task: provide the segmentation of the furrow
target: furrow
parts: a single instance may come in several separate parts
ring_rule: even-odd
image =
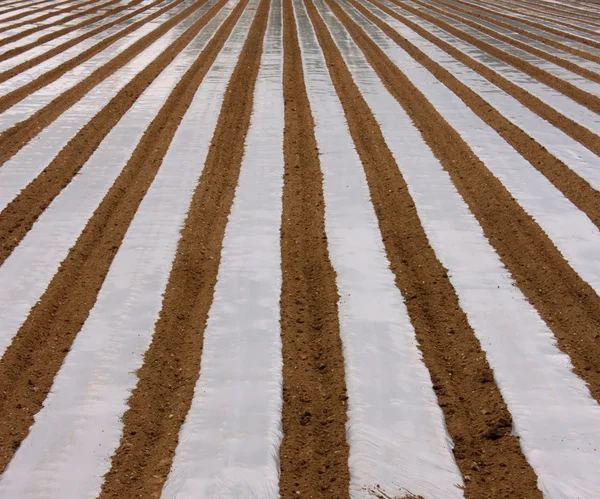
[[[592,33],[597,33],[600,24],[597,16],[590,16],[573,15],[565,11],[565,9],[552,11],[547,8],[537,8],[538,4],[527,3],[509,4],[505,2],[499,2],[494,6],[501,7],[503,11],[510,12],[515,12],[521,15],[526,15],[534,21],[542,20],[543,21],[559,21],[566,26],[577,29],[580,28]],[[484,1],[483,5],[489,4]]]
[[[398,286],[406,298],[406,304],[425,363],[430,371],[439,405],[443,410],[448,431],[454,443],[454,455],[465,479],[465,497],[541,497],[536,485],[536,477],[521,452],[518,438],[510,433],[510,415],[492,375],[484,353],[460,306],[455,292],[448,280],[447,272],[436,257],[420,224],[415,205],[408,192],[405,181],[385,140],[390,134],[389,128],[383,133],[361,93],[339,52],[321,22],[317,20],[316,25],[336,89],[341,100],[358,153],[362,161],[387,254]],[[371,86],[369,101],[375,98],[382,85],[352,43],[337,38],[338,42],[354,74],[361,78],[365,86]],[[412,129],[413,125],[406,119],[401,125],[397,114],[391,137],[402,136],[406,128]],[[402,154],[398,158],[399,166],[412,160]]]
[[[16,35],[0,39],[0,47],[10,46],[14,46],[22,41],[37,37],[36,41],[42,43],[46,40],[55,38],[63,35],[81,27],[84,27],[104,17],[107,11],[111,10],[111,6],[121,2],[117,1],[115,2],[108,2],[95,9],[92,9],[81,15],[75,17],[70,21],[62,23],[55,23],[49,27],[41,26],[32,28],[24,32],[18,31]]]
[[[371,493],[393,497],[406,495],[442,498],[462,498],[463,481],[452,453],[453,444],[446,431],[443,415],[436,398],[429,373],[423,361],[403,298],[394,281],[394,275],[385,256],[384,248],[359,155],[355,151],[342,108],[327,70],[328,66],[304,6],[301,1],[294,2],[305,72],[305,81],[315,123],[315,133],[324,180],[325,223],[329,250],[340,296],[338,303],[348,397],[347,437],[349,446],[350,496],[359,498]],[[317,20],[312,6],[312,21]]]
[[[282,437],[281,420],[282,393],[280,321],[281,265],[280,256],[281,195],[283,180],[283,114],[281,1],[275,0],[272,4],[254,96],[254,103],[238,183],[225,232],[213,299],[204,332],[200,376],[196,384],[190,409],[180,430],[173,463],[161,497],[191,498],[216,496],[278,498],[279,448]]]
[[[82,160],[79,148],[70,147],[54,161],[63,167],[54,172],[53,184],[48,185],[40,196],[50,192],[52,196],[46,199],[47,209],[41,211],[28,227],[38,232],[25,231],[23,243],[39,237],[47,237],[62,230],[61,241],[56,241],[51,252],[45,248],[52,243],[34,244],[34,254],[29,254],[31,274],[9,285],[10,275],[17,270],[28,250],[20,245],[15,245],[17,251],[9,256],[0,270],[8,279],[7,284],[2,291],[2,310],[13,310],[10,319],[4,322],[0,341],[0,352],[4,352],[12,337],[26,320],[30,310],[45,290],[67,252],[106,193],[114,182],[137,143],[136,136],[141,137],[148,123],[153,119],[176,82],[171,75],[165,75],[168,66],[175,76],[181,76],[193,62],[189,55],[193,50],[206,44],[226,15],[227,11],[216,12],[222,7],[224,0],[220,0],[192,30],[172,48],[172,52],[163,54],[156,63],[141,74],[119,93],[113,104],[97,115],[89,126],[93,132],[104,126],[106,141],[100,140]],[[67,204],[59,213],[70,213],[72,205],[78,206],[77,214],[72,216],[67,223],[59,218],[51,220],[58,224],[51,229],[46,229],[46,221],[57,202]],[[21,289],[25,281],[26,294],[17,299],[18,304],[12,303],[10,298],[18,296],[17,289]],[[121,126],[131,135],[132,139],[126,135],[121,138]],[[91,184],[78,187],[82,182],[89,182],[88,175],[95,181]],[[113,149],[112,155],[108,158],[104,148]],[[211,23],[198,35],[199,30],[212,19]],[[187,46],[177,61],[171,62]],[[124,111],[114,116],[119,107]],[[200,37],[197,42],[191,43],[196,37]],[[97,178],[87,172],[97,173]],[[116,139],[118,147],[112,144]],[[146,92],[142,93],[150,85]]]
[[[59,25],[45,33],[46,30],[35,31],[24,37],[5,44],[1,44],[4,51],[0,56],[0,62],[29,50],[39,49],[39,45],[67,35],[72,32],[89,26],[103,20],[109,14],[115,12],[119,12],[128,8],[128,4],[119,6],[104,8],[98,12],[94,12],[81,18],[76,19],[64,25]],[[132,1],[129,5],[136,3]]]
[[[485,4],[478,3],[477,5],[465,0],[444,0],[444,2],[458,6],[462,6],[466,7],[467,12],[471,11],[480,12],[484,15],[500,20],[510,27],[516,27],[523,30],[526,33],[534,33],[545,39],[553,40],[559,42],[564,45],[592,54],[598,54],[597,48],[561,35],[556,33],[549,32],[541,25],[536,26],[531,24],[524,23],[522,19],[504,15],[505,11],[496,9],[492,6],[483,7]],[[440,3],[436,0],[436,5]]]
[[[24,203],[35,183],[43,182],[50,188],[49,180],[57,168],[64,171],[64,166],[58,167],[62,157],[59,153],[67,147],[76,153],[78,159],[72,164],[75,170],[85,161],[111,127],[96,128],[93,118],[110,104],[116,95],[149,66],[157,75],[163,67],[155,60],[173,43],[182,43],[183,37],[176,41],[181,34],[186,32],[186,36],[193,37],[194,23],[204,22],[199,19],[215,0],[210,0],[209,5],[194,1],[187,9],[185,2],[177,7],[184,10],[178,14],[168,12],[141,29],[152,32],[137,41],[127,50],[104,67],[97,70],[89,77],[29,119],[3,135],[10,137],[15,128],[17,133],[22,130],[26,139],[37,137],[27,143],[23,140],[5,141],[8,148],[12,145],[16,153],[0,167],[0,225],[7,219],[19,220],[20,209],[36,216],[32,201],[43,209],[47,204],[53,189],[47,190],[46,194],[30,198]],[[144,87],[140,87],[128,100],[123,108],[109,107],[112,117],[107,123],[115,123],[133,102]],[[44,128],[39,115],[50,123]],[[65,186],[69,178],[64,178],[61,182]],[[68,108],[61,114],[63,106]],[[155,24],[160,26],[151,31]],[[60,105],[61,100],[68,105]],[[37,176],[44,171],[42,178]]]
[[[574,41],[584,46],[592,47],[596,49],[600,48],[600,43],[597,39],[599,33],[592,31],[587,32],[580,30],[573,30],[559,21],[555,23],[550,23],[539,20],[537,21],[529,19],[525,16],[521,15],[510,15],[503,11],[498,9],[494,6],[488,6],[488,9],[495,13],[500,14],[507,19],[510,23],[516,22],[521,23],[544,32],[566,39]],[[460,0],[455,0],[470,5],[471,7],[475,6],[480,9],[483,7],[476,5],[471,2]]]
[[[57,0],[45,6],[38,6],[32,9],[27,9],[26,12],[16,16],[15,20],[20,22],[18,23],[12,23],[12,25],[17,25],[22,22],[27,22],[31,19],[38,17],[58,15],[69,11],[69,7],[77,7],[79,2],[88,2],[91,0],[79,0],[63,2]],[[7,15],[8,19],[0,20],[0,29],[4,29],[11,26],[12,19]],[[67,7],[63,6],[66,2]]]
[[[487,16],[461,8],[456,4],[444,2],[442,11],[456,19],[474,28],[536,56],[530,61],[536,65],[538,58],[542,58],[569,71],[596,82],[600,81],[600,56],[575,48],[541,36],[535,32],[522,29],[498,19],[498,16]],[[441,7],[440,2],[435,1],[426,4],[436,7]],[[564,74],[569,77],[569,72]]]
[[[358,10],[385,33],[446,86],[462,99],[478,117],[489,125],[532,165],[548,178],[569,200],[586,213],[595,224],[600,228],[600,172],[597,167],[599,157],[538,116],[502,90],[438,48],[392,17],[393,12],[376,0],[370,2],[349,0]]]
[[[597,19],[591,11],[583,11],[565,2],[561,2],[559,7],[545,2],[527,1],[519,1],[517,2],[496,2],[496,5],[501,6],[506,10],[509,10],[512,6],[519,7],[519,11],[525,10],[534,13],[538,13],[546,15],[551,15],[576,20],[584,20],[597,22]],[[484,5],[488,5],[488,2],[480,2]]]
[[[40,6],[35,3],[31,4],[28,6],[17,7],[9,10],[10,11],[0,11],[0,23],[5,23],[11,21],[20,19],[27,16],[31,15],[32,12],[31,7],[36,7],[35,10],[36,13],[55,8],[62,5],[72,3],[72,0],[63,0],[56,2],[51,2]]]
[[[70,17],[87,11],[87,7],[95,7],[103,5],[102,0],[79,0],[79,2],[71,2],[68,7],[57,10],[53,9],[49,12],[40,16],[35,17],[37,12],[31,13],[32,19],[22,19],[17,23],[0,26],[1,39],[9,37],[23,30],[19,28],[25,27],[30,24],[36,26],[42,26],[47,27],[70,20]],[[62,16],[49,23],[42,24],[42,22],[57,16]]]
[[[529,13],[532,17],[547,20],[562,20],[570,26],[587,28],[592,30],[600,26],[597,16],[580,13],[573,13],[564,3],[561,9],[557,9],[546,5],[544,6],[534,2],[516,2],[509,4],[505,2],[496,2],[496,5],[509,12],[513,10],[521,14],[525,14]],[[481,4],[487,6],[487,2]]]
[[[70,7],[66,13],[60,18],[44,24],[40,24],[38,20],[33,20],[8,26],[4,28],[0,28],[0,46],[22,38],[34,32],[46,29],[58,30],[67,23],[76,19],[93,13],[118,2],[118,0],[111,0],[103,2],[96,0],[89,0],[74,6]],[[32,27],[27,28],[27,24],[32,24]]]
[[[133,0],[127,4],[106,10],[105,15],[95,17],[92,23],[84,23],[84,25],[66,33],[57,35],[51,34],[47,36],[34,34],[21,40],[3,47],[5,51],[0,55],[0,83],[24,70],[29,68],[95,35],[146,11],[151,7],[159,3],[158,1],[151,2],[147,0]],[[141,8],[133,8],[141,4]]]
[[[423,9],[419,1],[393,0],[395,4],[401,6],[414,13],[418,12],[421,17],[433,22],[437,21],[438,25],[492,56],[510,65],[521,73],[528,75],[540,82],[553,88],[596,113],[600,112],[599,84],[582,77],[502,41],[478,29],[472,27],[456,19],[450,14],[436,12],[432,9]]]
[[[390,1],[379,1],[378,5],[388,9],[388,13],[446,51],[465,64],[474,69],[491,82],[516,98],[523,104],[547,121],[581,143],[596,154],[600,154],[600,141],[598,137],[600,130],[596,114],[578,104],[568,97],[521,72],[505,62],[495,58],[462,39],[450,26],[442,26],[421,18],[416,10],[411,8],[401,7]]]
[[[97,70],[125,51],[158,26],[161,19],[153,22],[159,15],[164,20],[170,14],[183,10],[182,1],[175,1],[162,6],[156,5],[146,17],[127,25],[121,31],[119,26],[100,34],[41,64],[36,65],[0,83],[0,109],[8,112],[6,116],[0,117],[0,130],[4,131],[34,114],[61,94],[80,83]]]
[[[161,303],[161,289],[151,292],[156,283],[167,279],[170,267],[169,251],[174,254],[180,224],[174,219],[171,239],[166,233],[170,215],[183,219],[189,204],[185,193],[193,189],[198,167],[183,171],[180,164],[161,169],[161,161],[179,124],[173,117],[184,115],[196,89],[213,62],[244,7],[240,3],[215,34],[219,21],[215,19],[186,49],[153,90],[139,106],[158,100],[161,105],[170,88],[160,89],[168,81],[177,82],[182,70],[189,68],[150,125],[129,160],[127,149],[115,151],[115,142],[126,143],[128,129],[141,127],[134,120],[145,108],[135,109],[103,144],[78,183],[59,197],[47,216],[37,224],[27,241],[47,237],[46,229],[54,223],[65,228],[65,237],[75,233],[76,243],[68,241],[64,244],[66,257],[41,298],[32,311],[4,356],[1,365],[4,386],[11,387],[3,407],[4,459],[14,451],[9,442],[20,442],[27,434],[35,414],[35,423],[26,439],[4,474],[0,489],[22,497],[38,497],[42,490],[51,495],[61,492],[61,497],[87,497],[94,490],[99,493],[103,475],[110,467],[110,457],[118,444],[122,427],[120,421],[128,395],[136,380],[132,373],[139,366]],[[84,199],[97,182],[111,175],[110,169],[119,170],[125,160],[126,165],[109,191],[86,224],[85,212],[77,222],[68,210],[69,201],[80,194]],[[53,425],[54,418],[59,418],[63,432],[53,432],[53,439],[39,439],[35,436],[45,424]],[[106,175],[96,181],[96,161],[111,155],[117,166],[104,166]],[[69,369],[76,369],[83,358],[90,370],[72,379]],[[83,425],[90,425],[90,432],[80,431],[81,427],[60,418],[74,417]],[[24,480],[23,466],[39,476],[40,480]],[[47,467],[60,472],[45,480]],[[59,243],[47,248],[55,255],[61,250]],[[28,390],[30,379],[35,379],[37,391]],[[103,385],[104,375],[114,380],[116,384]],[[213,37],[197,60],[196,56],[214,32]],[[13,400],[21,400],[21,410],[14,410]],[[70,480],[74,469],[81,471],[77,480]],[[86,410],[97,403],[102,410]],[[110,328],[99,335],[97,327]],[[36,459],[26,457],[32,448]],[[63,402],[73,411],[61,410]],[[97,356],[96,362],[90,358],[90,350]],[[78,238],[76,223],[83,231]],[[52,394],[44,400],[52,386]]]
[[[407,107],[418,97],[423,109],[430,109],[438,119],[424,121],[424,116],[414,114],[414,121],[429,126],[432,134],[427,141],[438,155],[447,154],[445,166],[451,174],[460,192],[480,221],[486,234],[529,299],[552,326],[560,342],[563,335],[568,336],[562,346],[572,357],[579,374],[588,381],[595,398],[600,394],[597,371],[589,372],[592,354],[581,350],[584,343],[595,351],[600,347],[592,335],[600,320],[600,266],[597,262],[600,249],[595,249],[600,242],[600,232],[584,214],[577,209],[536,170],[480,119],[461,101],[375,26],[367,22],[363,27],[370,37],[363,32],[353,34],[360,37],[360,45],[393,95]],[[361,23],[364,19],[352,6],[344,4],[345,10]],[[407,97],[399,82],[413,89],[415,96]],[[454,142],[452,155],[443,144]],[[577,304],[577,312],[570,306],[574,300]],[[579,325],[579,331],[573,331],[573,324]],[[565,312],[571,316],[565,322]],[[569,320],[572,326],[564,329]],[[562,306],[567,309],[557,313]],[[442,133],[448,133],[442,141]]]
[[[0,9],[0,16],[4,19],[9,16],[18,11],[22,10],[27,12],[33,7],[39,6],[44,7],[47,5],[50,6],[54,4],[54,0],[40,0],[42,1],[24,2],[8,2],[0,3],[0,8],[8,5],[8,8]],[[65,3],[70,1],[72,0],[65,0]]]
[[[181,164],[192,164],[200,176],[200,181],[184,184],[192,203],[186,216],[168,221],[169,232],[180,237],[178,244],[170,250],[169,261],[173,261],[171,272],[160,284],[165,289],[162,305],[151,312],[161,313],[154,327],[154,334],[138,375],[138,382],[129,400],[128,409],[123,418],[124,428],[120,444],[113,458],[111,471],[106,476],[101,498],[128,495],[140,497],[158,497],[171,468],[180,430],[191,405],[200,370],[207,316],[212,301],[221,255],[222,242],[238,179],[252,107],[254,88],[260,62],[262,43],[268,19],[269,2],[263,0],[256,9],[257,1],[252,1],[208,75],[174,139],[164,163],[178,172]],[[185,488],[179,492],[185,497]],[[205,481],[202,486],[211,487]]]
[[[42,5],[32,5],[26,8],[23,8],[23,12],[17,14],[13,13],[12,15],[1,16],[3,17],[0,21],[3,24],[12,21],[23,20],[23,18],[37,16],[43,12],[50,10],[51,12],[55,12],[58,10],[67,6],[73,5],[73,0],[63,0],[61,1],[53,2]]]
[[[599,13],[600,11],[598,8],[600,5],[594,2],[586,1],[582,3],[577,1],[563,0],[543,0],[542,5],[552,4],[562,9],[566,7],[567,8],[579,14],[584,13],[588,13],[593,16],[595,13]]]
[[[350,480],[346,434],[347,416],[347,399],[343,352],[337,303],[339,298],[333,268],[329,257],[325,222],[323,182],[315,133],[315,125],[305,84],[305,77],[292,0],[285,0],[283,5],[284,31],[284,90],[285,110],[284,157],[285,161],[281,236],[282,264],[281,320],[283,363],[283,408],[282,415],[284,436],[280,450],[280,497],[348,497]]]
[[[364,77],[362,71],[354,70],[355,80],[378,120],[404,177],[429,241],[443,265],[448,269],[448,278],[456,291],[470,324],[485,350],[496,380],[512,416],[512,431],[519,436],[523,452],[537,475],[541,492],[548,498],[577,497],[591,497],[599,485],[598,478],[593,472],[600,464],[597,450],[600,440],[596,429],[600,421],[600,406],[591,396],[584,382],[572,372],[568,356],[558,350],[552,331],[541,319],[534,307],[514,284],[511,276],[486,238],[478,220],[484,223],[477,213],[470,211],[464,199],[470,197],[457,190],[445,163],[452,157],[457,164],[462,163],[458,153],[461,138],[454,139],[451,150],[443,150],[444,123],[440,120],[435,128],[436,139],[432,141],[426,122],[431,120],[435,112],[425,100],[418,109],[412,105],[421,92],[406,79],[390,82],[380,73],[392,93],[387,93],[371,69]],[[370,63],[376,66],[357,24],[352,23],[348,4],[343,11],[338,4],[327,1],[343,24],[328,14],[321,1],[317,1],[333,36],[349,46],[349,38],[345,29],[349,26],[352,39],[360,45]],[[398,133],[398,120],[413,121],[417,127],[406,127],[404,135]],[[352,70],[360,53],[355,45],[352,60],[348,55],[346,62]],[[511,423],[509,419],[501,424],[510,432]],[[419,87],[423,92],[428,84],[421,80]],[[403,64],[402,69],[411,73],[409,68]],[[363,67],[368,67],[363,57]]]

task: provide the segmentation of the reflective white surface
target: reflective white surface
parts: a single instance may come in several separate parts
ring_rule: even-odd
[[[109,470],[111,457],[119,443],[122,430],[121,418],[127,407],[127,400],[137,381],[135,371],[141,366],[144,354],[150,343],[185,217],[208,150],[228,80],[245,40],[254,12],[247,9],[197,92],[178,129],[162,165],[135,215],[105,279],[95,304],[56,377],[52,388],[28,435],[11,461],[0,482],[0,496],[24,499],[56,498],[65,499],[94,499],[99,493],[103,475]]]
[[[580,38],[596,42],[600,42],[600,34],[592,34],[583,32],[575,26],[567,26],[554,22],[554,20],[546,20],[533,17],[528,13],[526,14],[510,14],[519,19],[524,19],[535,22],[542,26],[544,29],[548,28],[579,37]],[[580,42],[574,42],[580,47],[587,47],[590,53],[600,54],[600,49],[591,47],[590,46]],[[554,37],[560,35],[550,34]]]
[[[162,493],[162,499],[222,498],[241,499],[249,498],[279,499],[279,448],[282,437],[281,415],[282,399],[282,367],[280,327],[281,260],[280,243],[284,117],[283,110],[281,1],[273,0],[254,97],[253,113],[245,144],[245,152],[234,200],[225,233],[214,296],[204,334],[200,372],[190,410],[179,433],[179,442],[170,473]]]
[[[387,91],[343,27],[327,12],[320,0],[316,2],[325,18],[364,97],[372,109],[407,184],[429,241],[442,264],[447,268],[450,280],[457,292],[461,306],[481,343],[513,420],[513,430],[520,438],[523,451],[538,476],[538,484],[546,498],[593,497],[600,488],[600,432],[600,406],[590,395],[585,383],[573,373],[570,359],[558,349],[553,334],[518,288],[485,237],[481,228],[454,186],[451,180],[399,104]],[[401,64],[402,70],[412,75],[411,68]],[[417,86],[423,91],[427,85],[421,80]]]
[[[0,167],[0,211],[4,209],[31,181],[35,179],[52,160],[77,134],[88,122],[110,102],[115,95],[141,72],[172,43],[217,0],[209,0],[205,5],[175,26],[130,61],[92,89],[29,142]],[[158,18],[147,26],[148,31],[156,27],[155,23],[163,22],[175,13],[169,12]],[[0,116],[0,122],[6,113],[10,113],[10,110]],[[50,85],[41,90],[49,89]]]
[[[76,241],[86,224],[126,164],[146,129],[161,108],[180,78],[191,65],[197,55],[205,46],[231,10],[230,4],[216,15],[197,36],[149,86],[101,143],[79,172],[41,215],[20,243],[0,267],[0,316],[4,318],[0,323],[0,354],[2,354],[28,315],[31,309],[42,295],[71,247]]]
[[[508,24],[519,28],[547,39],[556,41],[565,45],[595,55],[599,55],[600,51],[598,49],[586,44],[545,30],[540,27],[535,27],[518,21],[519,17],[515,17],[514,13],[509,13],[502,9],[497,9],[494,5],[485,4],[486,8],[502,14],[503,16],[485,13],[486,16],[490,16],[494,19],[498,19]],[[560,25],[556,25],[555,29],[565,32],[565,27]],[[573,33],[584,38],[591,36],[585,33]],[[442,8],[447,11],[451,11],[451,9],[435,4],[437,7]],[[452,6],[456,4],[452,0],[444,0],[449,2]],[[421,0],[427,3],[434,5],[430,0]],[[541,20],[531,18],[531,20],[539,23]],[[470,2],[474,7],[478,6]],[[470,0],[462,0],[467,2]]]
[[[76,19],[69,21],[65,21],[61,23],[63,19],[73,15],[87,11],[87,10],[107,4],[110,0],[99,1],[92,4],[82,5],[87,0],[82,0],[79,2],[73,2],[69,5],[63,5],[57,8],[37,14],[33,14],[30,16],[13,21],[10,25],[17,25],[31,18],[35,18],[69,7],[78,7],[70,11],[60,14],[56,14],[49,18],[22,26],[16,26],[0,33],[0,41],[32,28],[43,28],[44,33],[47,34],[61,29],[70,23],[74,23],[81,22]],[[59,23],[55,26],[49,26],[57,23]]]
[[[191,0],[187,0],[118,40],[94,56],[70,70],[51,83],[33,92],[0,115],[0,132],[4,131],[17,123],[29,118],[60,95],[75,86],[86,78],[130,47],[143,37],[159,27],[163,23],[183,10],[191,4]],[[141,54],[154,54],[154,58],[176,39],[175,34],[179,35],[186,29],[206,10],[203,6],[162,36],[149,47],[91,91],[81,100],[90,99],[89,95],[98,92],[98,88],[104,88],[109,80],[114,82],[110,88],[117,89],[112,92],[102,91],[105,97],[115,95],[133,76],[128,79],[124,76],[130,74],[134,75],[138,72],[127,72],[127,68],[140,67],[140,61],[150,57]],[[0,84],[0,96],[16,89],[43,74],[51,62],[46,62],[29,69]],[[118,72],[121,77],[115,82]]]
[[[438,38],[444,41],[495,72],[512,83],[520,87],[568,118],[596,134],[600,134],[600,121],[597,114],[561,93],[518,70],[512,66],[491,56],[482,50],[459,39],[430,22],[426,21],[388,1],[383,0],[384,4],[393,10],[422,27]]]
[[[497,33],[505,36],[562,59],[594,72],[600,73],[600,65],[597,63],[547,44],[525,35],[499,25],[493,21],[501,21],[506,23],[506,19],[499,16],[485,14],[492,19],[490,21],[460,12],[458,12],[444,6],[443,10],[458,15],[461,19],[465,19],[475,23],[480,26],[490,29]],[[569,72],[565,72],[555,75],[568,81],[573,81],[575,85],[580,81],[577,76]],[[539,30],[526,25],[520,26],[515,26],[519,23],[508,23],[524,30],[528,33],[539,35]],[[528,56],[527,61],[546,69],[543,62],[537,57]],[[439,8],[443,6],[439,4],[426,0],[422,0],[429,4],[434,5]],[[518,52],[513,54],[521,58],[523,52]],[[591,88],[597,88],[597,86]]]
[[[31,60],[65,43],[127,15],[131,11],[125,10],[101,19],[89,25],[80,28],[30,48],[20,54],[0,62],[0,72],[7,71],[23,63]],[[158,10],[172,0],[166,0],[157,6],[148,10],[91,37],[35,66],[43,66],[42,70],[37,70],[29,75],[24,81],[26,83],[34,79],[38,75],[56,67],[73,57],[81,53],[93,45],[125,28],[129,25]],[[34,33],[21,39],[1,47],[2,54],[34,42],[47,34]],[[145,0],[133,8],[132,11],[141,8],[154,0]],[[0,94],[7,93],[0,90]]]
[[[523,208],[539,225],[573,268],[596,292],[600,295],[600,231],[588,217],[576,207],[536,169],[453,93],[422,66],[409,56],[403,49],[390,39],[376,26],[369,22],[345,0],[339,0],[349,14],[360,23],[368,34],[415,85],[436,109],[448,124],[456,130],[473,152],[501,182]]]
[[[26,2],[22,2],[18,4],[12,3],[8,5],[0,5],[2,11],[4,11],[6,6],[7,10],[12,7],[14,9],[7,12],[0,13],[0,24],[9,23],[12,21],[6,21],[6,19],[18,15],[22,14],[32,9],[48,9],[53,8],[55,4],[65,1],[63,0],[57,0],[43,3],[39,4],[39,0],[38,1]],[[18,20],[14,20],[14,22],[18,22]],[[25,18],[25,17],[19,19],[19,20]],[[19,7],[18,9],[14,7]]]
[[[399,34],[440,65],[487,102],[506,118],[520,128],[557,158],[584,179],[595,189],[600,191],[600,158],[595,154],[575,140],[534,113],[518,101],[470,68],[455,59],[447,53],[422,37],[402,23],[365,0],[358,1],[388,24]]]
[[[429,373],[423,361],[403,298],[395,283],[395,277],[389,267],[363,168],[350,135],[343,110],[330,79],[326,64],[313,29],[301,0],[294,0],[308,96],[315,121],[315,131],[324,179],[325,222],[330,258],[336,274],[339,296],[340,332],[343,345],[348,401],[347,437],[350,449],[351,498],[373,497],[368,492],[378,487],[390,497],[401,497],[408,493],[437,498],[461,498],[462,478],[452,454],[453,445],[446,430],[443,415],[434,392]]]
[[[593,95],[600,96],[600,84],[596,83],[551,62],[521,49],[511,44],[496,38],[464,23],[457,21],[450,17],[431,11],[429,13],[435,17],[448,23],[466,33],[482,41],[487,43],[493,47],[518,58],[558,78],[567,82],[576,87]],[[419,5],[407,0],[405,3],[414,7]]]

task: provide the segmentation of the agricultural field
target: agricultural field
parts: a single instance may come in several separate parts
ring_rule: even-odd
[[[600,2],[583,0],[0,0],[0,499],[279,499],[457,499],[599,499],[600,483]]]

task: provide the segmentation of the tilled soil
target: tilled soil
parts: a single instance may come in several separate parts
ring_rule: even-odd
[[[255,103],[254,92],[264,50],[280,50],[283,64],[284,134],[284,167],[280,237],[282,282],[279,313],[282,363],[281,443],[277,459],[280,498],[350,498],[353,450],[348,441],[349,416],[348,365],[340,332],[338,277],[329,256],[320,156],[304,75],[312,68],[304,66],[292,1],[282,0],[283,46],[265,48],[264,39],[273,0],[261,0],[228,86],[204,166],[187,213],[151,340],[121,421],[122,432],[97,495],[102,498],[159,497],[171,470],[181,433],[202,368],[203,338],[216,284],[225,233],[244,155],[244,143]],[[453,455],[465,485],[461,488],[467,499],[541,497],[537,474],[513,429],[513,417],[476,333],[443,264],[431,246],[408,186],[372,110],[364,99],[313,0],[304,0],[358,156],[362,163],[390,269],[404,301],[453,449]],[[195,95],[212,82],[205,78],[249,2],[240,0],[170,93],[157,115],[148,124],[143,137],[11,341],[0,360],[0,472],[9,471],[38,416],[95,303],[113,261]],[[393,98],[400,104],[446,172],[521,293],[547,325],[575,372],[587,385],[591,399],[600,403],[600,297],[593,285],[573,269],[557,245],[420,90],[336,0],[325,0]],[[121,29],[43,75],[0,97],[0,113],[11,113],[11,108],[140,27],[184,2],[173,0],[151,15],[146,12],[160,3],[88,1],[80,4],[32,2],[28,10],[0,20],[0,61],[5,61],[117,12],[119,19],[80,34],[0,74],[1,83],[117,25]],[[228,2],[218,0],[83,126],[55,157],[45,158],[43,171],[0,210],[0,268],[17,256],[32,227],[78,174],[100,144],[155,79]],[[600,195],[597,189],[482,98],[356,0],[348,2],[464,102],[480,118],[600,229]],[[449,25],[414,4],[447,15],[598,83],[597,73],[461,18],[468,13],[595,63],[600,57],[512,26],[514,10],[507,8],[500,22],[482,1],[476,11],[464,0],[439,1],[439,8],[418,0],[391,0],[406,11],[441,28],[599,114],[600,98]],[[68,109],[169,30],[205,5],[207,0],[195,0],[93,73],[0,135],[0,183],[11,159]],[[600,154],[599,136],[377,0],[369,1],[492,83],[596,155]],[[49,26],[58,26],[102,9],[102,13],[2,53],[2,46]],[[520,23],[598,48],[583,27],[579,36],[519,18]],[[391,497],[378,483],[365,484],[365,497]],[[600,19],[568,10],[564,15],[587,22]],[[10,14],[19,4],[4,2],[0,14]],[[552,5],[533,3],[540,12],[557,12]],[[20,27],[20,32],[1,39],[3,31]]]

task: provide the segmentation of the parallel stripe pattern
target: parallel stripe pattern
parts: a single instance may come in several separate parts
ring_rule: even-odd
[[[318,498],[376,499],[596,498],[600,493],[600,189],[600,6],[579,0],[0,0],[0,496],[10,498]]]

